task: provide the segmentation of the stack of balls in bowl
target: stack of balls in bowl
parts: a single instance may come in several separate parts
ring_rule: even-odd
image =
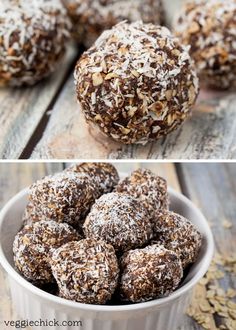
[[[121,181],[114,166],[108,163],[82,163],[70,167],[62,172],[39,180],[32,185],[29,190],[29,201],[23,215],[23,227],[15,237],[13,245],[14,262],[17,269],[24,278],[40,288],[46,287],[51,292],[50,285],[56,287],[55,294],[63,298],[87,304],[126,303],[137,303],[167,296],[178,287],[189,266],[196,261],[201,245],[202,240],[201,235],[192,223],[184,217],[169,210],[167,187],[165,179],[154,174],[150,170],[138,169]]]
[[[20,86],[25,84],[32,85],[59,68],[57,64],[65,52],[66,41],[73,37],[76,42],[90,48],[84,52],[77,63],[74,74],[78,101],[87,121],[106,135],[119,142],[126,144],[136,143],[143,144],[155,140],[168,134],[182,124],[191,113],[191,109],[195,103],[199,90],[199,83],[215,88],[226,89],[236,87],[236,35],[236,4],[235,0],[189,0],[180,13],[171,33],[165,26],[165,17],[161,0],[35,0],[2,0],[0,7],[0,85]]]

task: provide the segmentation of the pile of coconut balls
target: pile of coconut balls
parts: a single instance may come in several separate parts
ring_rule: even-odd
[[[169,205],[166,180],[145,169],[138,169],[121,181],[114,166],[108,163],[83,163],[71,167],[60,173],[40,179],[29,188],[29,200],[23,215],[23,227],[15,237],[13,245],[14,262],[17,269],[26,280],[43,289],[47,286],[48,291],[66,299],[89,304],[115,304],[143,302],[158,298],[167,296],[179,286],[189,266],[196,261],[201,247],[202,237],[196,227],[186,218],[169,210]]]

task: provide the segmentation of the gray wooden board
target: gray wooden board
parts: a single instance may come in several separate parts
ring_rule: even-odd
[[[20,156],[36,129],[41,119],[47,110],[49,106],[55,97],[71,67],[71,65],[75,58],[76,50],[71,45],[67,51],[66,57],[60,64],[56,72],[49,78],[32,87],[12,88],[0,88],[0,95],[0,159],[14,159]]]
[[[75,90],[72,76],[65,85],[63,90],[55,104],[50,120],[42,138],[36,146],[31,158],[40,158],[47,159],[51,158],[62,159],[126,159],[131,158],[142,159],[227,159],[235,156],[236,150],[236,96],[234,93],[202,91],[197,104],[194,109],[192,117],[187,120],[177,131],[162,139],[156,142],[149,143],[145,146],[135,145],[126,146],[116,142],[98,132],[98,130],[86,124],[82,113],[76,101]]]
[[[199,207],[209,222],[213,233],[216,251],[226,257],[235,254],[236,248],[236,193],[236,163],[226,164],[215,163],[207,164],[196,164],[181,164],[178,168],[180,183],[185,194],[193,201],[195,205]],[[236,280],[235,275],[224,271],[224,277],[220,281],[220,286],[226,289],[230,286],[236,289]],[[185,320],[183,329],[190,330],[196,329],[191,318],[186,317]],[[228,229],[224,229],[223,222],[226,220],[232,223],[232,228]],[[215,321],[218,326],[219,319]]]

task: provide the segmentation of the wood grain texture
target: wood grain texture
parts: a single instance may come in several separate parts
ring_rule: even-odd
[[[199,207],[209,222],[213,233],[216,251],[218,252],[226,258],[235,253],[236,249],[236,242],[235,238],[236,232],[236,220],[235,216],[236,212],[236,163],[226,164],[214,163],[202,164],[196,163],[194,164],[186,164],[178,166],[178,171],[181,185],[184,193],[193,201],[195,205]],[[224,271],[224,277],[219,280],[221,287],[226,289],[230,286],[236,290],[236,279],[234,274]],[[196,329],[192,319],[186,317],[184,325],[182,330],[192,330]],[[217,327],[219,323],[219,319],[210,318],[212,323],[211,330]],[[227,229],[223,226],[226,220],[232,224],[231,228]],[[198,292],[199,296],[204,295],[205,292]],[[201,290],[206,290],[203,286]]]
[[[39,158],[48,159],[52,158],[61,159],[153,159],[229,159],[235,156],[236,152],[236,97],[233,93],[202,91],[197,104],[194,109],[192,117],[187,120],[179,129],[168,136],[155,142],[149,143],[145,146],[135,145],[123,145],[112,140],[101,133],[95,128],[86,124],[84,117],[76,101],[75,92],[72,76],[67,82],[54,107],[50,120],[42,138],[36,147],[31,158]]]
[[[65,58],[60,64],[57,71],[51,76],[33,87],[11,88],[0,88],[0,125],[1,129],[0,134],[0,159],[14,159],[19,157],[35,131],[40,121],[52,102],[59,90],[73,62],[77,51],[72,46],[69,47]]]

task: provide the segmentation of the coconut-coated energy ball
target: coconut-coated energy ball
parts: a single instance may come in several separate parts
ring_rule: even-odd
[[[0,11],[0,86],[4,85],[19,86],[25,84],[32,85],[44,78],[56,69],[56,65],[63,55],[65,51],[65,42],[69,36],[70,22],[67,16],[65,9],[59,0],[1,0]]]
[[[117,286],[119,271],[117,258],[113,247],[100,240],[95,240],[91,238],[75,242],[71,242],[62,246],[53,252],[51,263],[52,271],[59,287],[60,297],[84,303],[93,304],[105,304],[111,297]]]
[[[148,210],[153,222],[156,217],[157,210],[163,210],[168,209],[169,199],[168,201],[167,183],[165,179],[161,177],[156,175],[147,169],[139,169],[132,172],[130,176],[127,177],[123,180],[117,185],[115,190],[120,193],[124,193],[129,194],[137,199],[144,204],[144,205]]]
[[[89,48],[92,44],[103,31],[110,28],[119,22],[126,20],[132,22],[141,20],[146,23],[160,24],[163,20],[163,12],[161,2],[160,0],[128,0],[130,1],[122,0],[62,0],[73,23],[73,33],[77,40]]]
[[[131,250],[124,254],[121,260],[121,276],[119,290],[121,300],[132,302],[143,302],[157,298],[167,296],[177,288],[183,275],[183,271],[180,259],[176,253],[166,249],[162,246],[156,245],[148,246],[142,249]]]
[[[86,173],[77,173],[67,171],[69,172],[64,172],[58,173],[52,176],[47,176],[42,179],[37,181],[30,187],[29,197],[30,207],[32,212],[31,216],[37,219],[47,218],[59,222],[66,222],[76,228],[80,229],[86,216],[95,200],[97,197],[97,193],[93,182]]]
[[[176,21],[174,29],[183,43],[191,45],[190,53],[195,62],[201,83],[208,86],[219,89],[236,88],[236,4],[236,0],[197,0],[187,2]]]
[[[95,162],[91,163],[87,162],[84,162],[84,163],[73,165],[66,169],[66,171],[72,171],[78,173],[85,173],[89,175],[91,180],[93,180],[98,192],[98,197],[99,197],[103,194],[111,192],[118,183],[119,179],[119,177],[118,173],[116,169],[112,164],[108,163]]]
[[[152,238],[152,228],[147,210],[133,197],[126,194],[114,193],[110,193],[102,196],[98,199],[92,207],[84,223],[83,228],[85,236],[97,239],[101,238],[102,239],[113,246],[117,252],[123,252],[136,247],[141,247]]]
[[[187,219],[180,215],[170,211],[161,211],[158,215],[153,229],[154,231],[154,238],[152,242],[154,244],[162,244],[166,248],[175,252],[180,257],[183,267],[186,268],[190,264],[196,261],[201,247],[202,241],[202,236],[193,223],[192,223]]]
[[[167,28],[139,22],[130,24],[122,22],[102,34],[91,48],[82,55],[75,68],[75,80],[77,92],[77,98],[87,121],[92,123],[108,136],[115,140],[126,144],[137,143],[145,144],[149,141],[158,139],[172,131],[182,123],[190,113],[191,107],[195,102],[198,91],[198,80],[193,63],[188,52],[188,47],[182,46],[178,39],[172,36]]]
[[[16,235],[13,244],[13,251],[15,266],[26,279],[33,282],[42,284],[49,283],[54,281],[49,263],[50,258],[53,250],[68,242],[81,239],[80,235],[70,226],[65,223],[58,223],[54,221],[42,221],[24,226],[22,230]]]

